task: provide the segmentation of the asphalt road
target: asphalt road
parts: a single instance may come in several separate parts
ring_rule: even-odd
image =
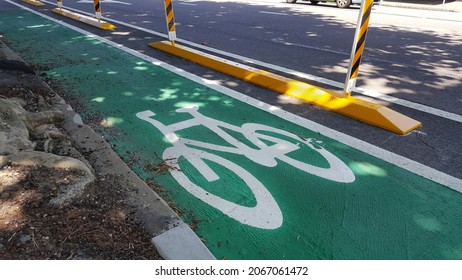
[[[201,44],[205,42],[213,48],[333,80],[343,82],[349,58],[359,8],[338,9],[329,4],[315,6],[305,2],[294,4],[287,4],[280,1],[257,1],[249,4],[245,1],[174,1],[174,8],[178,37],[193,42]],[[372,16],[361,71],[361,79],[358,85],[362,87],[459,114],[462,112],[457,94],[461,88],[461,82],[457,79],[461,74],[461,29],[462,21],[459,14],[446,12],[405,10],[385,7],[375,7]],[[165,25],[163,6],[157,5],[151,1],[138,1],[103,2],[103,10],[106,16],[142,27],[164,33]],[[92,4],[87,1],[64,2],[71,7],[92,12]]]
[[[374,6],[357,86],[363,90],[355,95],[378,93],[398,99],[393,103],[377,100],[404,114],[421,121],[423,127],[405,136],[400,136],[278,95],[156,51],[146,47],[146,43],[162,40],[156,32],[165,33],[164,7],[151,1],[102,1],[103,15],[116,22],[118,29],[109,33],[68,20],[63,20],[123,45],[142,52],[206,78],[221,81],[224,85],[324,125],[419,162],[458,178],[462,178],[462,146],[460,142],[462,127],[461,91],[462,51],[462,21],[458,13],[416,10]],[[273,72],[282,72],[286,75],[310,75],[323,78],[321,86],[334,87],[343,84],[359,8],[339,9],[330,4],[312,5],[306,2],[290,4],[280,1],[258,1],[250,3],[243,1],[174,1],[174,7],[178,38],[182,40],[209,47],[245,60],[249,58]],[[92,1],[65,1],[64,6],[88,12],[94,11]],[[53,7],[49,5],[43,8],[33,8],[53,17],[58,17],[48,11]],[[2,1],[0,7],[13,7]],[[121,21],[132,26],[122,26]]]

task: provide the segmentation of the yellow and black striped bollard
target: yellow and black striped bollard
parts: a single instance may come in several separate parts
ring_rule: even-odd
[[[100,0],[94,0],[94,5],[96,18],[97,18],[100,23],[101,15],[101,7],[99,1]]]
[[[361,61],[362,54],[364,49],[367,31],[372,8],[373,4],[373,0],[363,0],[362,2],[360,11],[352,50],[350,58],[349,68],[347,74],[344,89],[346,96],[349,97],[354,89],[359,70],[359,66]]]
[[[171,41],[172,45],[176,44],[175,43],[176,37],[176,32],[175,25],[173,8],[172,4],[172,0],[164,0],[165,11],[167,26],[169,40]]]

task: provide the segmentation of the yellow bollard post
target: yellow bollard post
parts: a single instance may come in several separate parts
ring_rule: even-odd
[[[164,0],[165,13],[166,17],[167,29],[168,33],[168,37],[171,42],[172,46],[176,45],[175,44],[176,36],[176,31],[174,19],[174,14],[173,9],[172,0]]]
[[[344,91],[347,98],[350,96],[355,87],[356,81],[358,75],[360,62],[364,48],[368,25],[373,4],[373,0],[363,0],[361,5],[360,12],[358,18],[358,22],[354,39],[350,60],[349,66],[344,87]]]

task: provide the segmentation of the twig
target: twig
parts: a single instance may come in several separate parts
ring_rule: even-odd
[[[39,250],[39,247],[35,240],[35,233],[36,232],[32,231],[32,241],[34,244],[37,250],[38,248]]]
[[[9,243],[13,238],[16,234],[16,232],[8,239],[7,243]]]
[[[75,252],[76,251],[72,251],[71,254],[66,260],[70,260],[73,256]]]
[[[70,237],[80,230],[85,225],[81,225],[79,228],[72,232],[68,235],[66,237],[63,241],[62,243],[65,243],[69,237]]]
[[[33,239],[32,240],[37,250],[38,248],[39,250],[39,247],[35,240],[35,238]]]

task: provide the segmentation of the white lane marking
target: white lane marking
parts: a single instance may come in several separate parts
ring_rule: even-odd
[[[263,11],[259,11],[259,13],[263,14],[278,15],[282,15],[286,16],[288,15],[287,13],[271,12]]]
[[[122,2],[123,1],[106,0],[102,0],[99,2],[106,3],[110,3],[126,5],[133,5],[132,3]],[[76,2],[79,3],[89,3],[93,4],[95,2],[92,0],[80,0]]]
[[[338,51],[330,49],[312,46],[303,44],[295,43],[288,42],[280,40],[273,40],[271,41],[278,44],[282,44],[288,46],[294,46],[296,47],[325,52],[348,56],[350,56],[350,53],[343,51]],[[412,68],[414,69],[421,70],[421,68],[408,64],[404,64],[400,62],[377,58],[375,57],[369,56],[362,59],[365,61],[375,61],[388,64],[393,64],[408,68]]]
[[[40,13],[25,6],[16,3],[10,0],[4,0],[7,2],[14,5],[80,33],[96,39],[107,44],[169,71],[229,96],[235,99],[265,111],[293,123],[301,126],[310,130],[318,132],[325,136],[343,143],[351,147],[383,160],[415,174],[445,186],[462,193],[462,180],[453,176],[444,173],[420,163],[402,156],[373,145],[369,143],[311,121],[272,105],[268,104],[226,87],[222,86],[219,81],[209,80],[190,73],[180,68],[171,65],[114,42],[53,18]]]
[[[176,42],[188,45],[197,48],[236,59],[259,66],[285,73],[312,81],[342,89],[344,84],[339,82],[305,73],[284,67],[275,65],[246,57],[223,51],[202,45],[182,39],[177,39]],[[358,87],[353,91],[360,94],[403,106],[419,111],[430,114],[457,122],[462,123],[462,116],[454,113],[449,112],[436,108],[391,96],[390,96],[366,89]],[[113,19],[102,17],[102,19],[106,20],[135,29],[167,39],[169,38],[166,34],[158,32]],[[68,7],[67,9],[82,13],[82,14],[93,15],[92,14]],[[41,1],[52,5],[56,5],[55,3],[44,0]],[[347,53],[332,51],[330,52],[341,54],[345,54]]]
[[[197,4],[191,3],[180,2],[177,4],[181,5],[192,6],[197,6]]]
[[[377,14],[389,16],[395,16],[400,17],[415,18],[425,20],[434,20],[438,21],[455,22],[462,22],[461,20],[446,18],[441,18],[422,16],[406,14],[401,14],[382,12],[377,11],[373,13],[376,14]],[[411,27],[415,27],[417,26],[413,26]]]

